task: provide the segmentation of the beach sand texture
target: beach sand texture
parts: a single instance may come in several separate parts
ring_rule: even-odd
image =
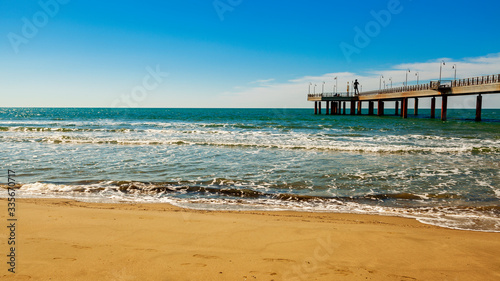
[[[188,210],[165,204],[108,204],[86,203],[61,199],[26,199],[17,201],[18,226],[16,230],[17,254],[16,274],[10,274],[4,261],[0,275],[2,280],[274,280],[500,280],[500,234],[446,229],[423,224],[411,219],[391,217],[348,214],[281,212],[219,212]],[[5,226],[0,238],[1,252],[5,262],[8,251]],[[7,214],[7,200],[0,199],[1,220],[6,224]]]

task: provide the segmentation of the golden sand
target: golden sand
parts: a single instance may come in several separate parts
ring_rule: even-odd
[[[16,250],[16,274],[8,273],[8,229],[4,226],[0,239],[0,254],[3,258],[0,275],[0,280],[243,280],[455,280],[500,280],[500,234],[446,229],[423,224],[411,219],[392,217],[346,214],[283,212],[216,212],[187,210],[164,204],[97,204],[58,199],[28,199],[17,201]],[[3,198],[0,202],[0,220],[7,226],[7,201]]]

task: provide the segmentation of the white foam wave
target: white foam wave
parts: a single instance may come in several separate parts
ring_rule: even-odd
[[[273,199],[238,199],[206,198],[181,198],[173,197],[163,194],[124,193],[119,191],[117,187],[109,182],[102,182],[88,185],[70,185],[46,183],[36,183],[23,185],[16,195],[20,198],[67,198],[89,202],[120,203],[126,202],[133,203],[169,203],[180,207],[207,210],[256,210],[279,211],[283,210],[296,211],[325,212],[369,214],[414,218],[423,223],[454,229],[493,232],[500,232],[500,217],[473,209],[458,209],[451,207],[431,207],[409,208],[389,207],[364,204],[356,202],[346,202],[335,199],[307,201],[296,201]],[[0,190],[0,197],[7,197],[7,190]]]

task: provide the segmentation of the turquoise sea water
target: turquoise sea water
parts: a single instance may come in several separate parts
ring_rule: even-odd
[[[60,197],[103,202],[166,202],[185,207],[205,209],[264,210],[301,210],[306,211],[364,213],[413,217],[425,223],[467,230],[500,231],[500,110],[483,110],[483,122],[473,122],[474,110],[449,110],[447,122],[428,119],[429,111],[421,109],[419,117],[404,119],[394,116],[336,116],[314,115],[312,109],[106,109],[44,108],[0,108],[0,162],[5,174],[2,181],[6,183],[7,168],[13,170],[22,186],[18,194],[25,197]],[[386,109],[388,115],[393,109]],[[5,189],[0,195],[6,196]]]

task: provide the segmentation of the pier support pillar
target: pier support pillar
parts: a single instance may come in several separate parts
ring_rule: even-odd
[[[330,103],[328,100],[326,103],[326,115],[329,115],[330,113]]]
[[[395,115],[398,116],[399,114],[399,101],[395,101]]]
[[[318,107],[317,103],[319,102],[315,101],[314,104],[314,114],[317,115],[318,113]]]
[[[382,100],[378,100],[377,109],[377,115],[379,116],[383,116],[384,114],[384,102]]]
[[[481,122],[481,118],[482,102],[482,97],[480,93],[477,97],[476,106],[476,116],[475,121],[479,122],[480,120]]]
[[[318,113],[320,116],[322,112],[321,111],[321,101],[319,101],[318,104]]]
[[[418,115],[418,98],[415,98],[414,109],[414,115]]]
[[[374,103],[373,101],[369,101],[369,113],[367,114],[371,115],[374,115]]]
[[[340,115],[341,115],[342,108],[342,104],[339,100],[339,102],[337,102],[337,114]]]
[[[346,103],[344,100],[343,105],[343,115],[346,115]]]
[[[355,110],[356,104],[355,106],[355,101],[351,101],[350,111],[350,115],[354,115],[355,114]]]
[[[446,121],[447,119],[447,99],[448,99],[447,95],[443,95],[442,98],[442,102],[441,115],[441,119],[442,121]]]
[[[357,115],[361,115],[362,114],[361,109],[362,111],[362,102],[360,101],[358,101]]]
[[[331,107],[331,113],[332,115],[336,114],[334,115],[338,114],[337,111],[337,102],[332,102]]]
[[[431,118],[434,119],[435,117],[435,111],[436,103],[436,99],[437,98],[433,97],[431,99]]]
[[[402,106],[401,111],[402,109],[402,116],[403,118],[407,118],[408,101],[408,98],[403,98],[402,102]]]

